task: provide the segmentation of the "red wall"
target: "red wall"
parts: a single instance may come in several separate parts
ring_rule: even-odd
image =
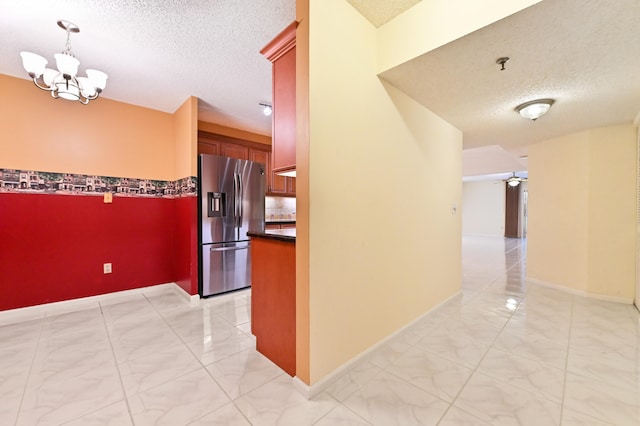
[[[196,197],[175,198],[113,197],[113,204],[104,204],[102,196],[87,196],[11,193],[0,193],[0,310],[10,309],[178,281],[189,294],[197,294],[197,265],[188,258],[190,252],[197,250],[196,227]],[[103,274],[103,262],[113,264],[113,274]]]
[[[197,197],[183,197],[174,199],[175,219],[175,275],[174,280],[183,290],[192,295],[198,294],[198,265],[197,261],[198,257],[197,220]]]

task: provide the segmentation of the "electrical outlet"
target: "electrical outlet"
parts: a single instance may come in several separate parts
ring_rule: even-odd
[[[104,194],[104,203],[112,203],[113,201],[113,195],[111,192],[107,192],[105,193]]]
[[[103,270],[104,274],[108,274],[112,273],[112,264],[110,263],[104,263],[103,266]]]

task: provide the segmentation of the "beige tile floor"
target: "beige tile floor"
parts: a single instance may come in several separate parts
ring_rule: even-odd
[[[631,306],[587,299],[525,282],[524,275],[525,248],[523,241],[484,237],[465,237],[463,243],[463,293],[423,318],[411,328],[367,357],[313,400],[306,400],[293,389],[290,377],[254,350],[255,344],[250,334],[250,291],[207,300],[199,307],[190,307],[178,295],[149,293],[101,303],[92,308],[0,326],[0,425],[302,425],[606,425],[640,425],[640,332],[638,312]]]

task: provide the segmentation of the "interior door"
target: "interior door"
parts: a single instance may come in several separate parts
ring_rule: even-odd
[[[520,185],[514,187],[505,183],[506,190],[505,203],[505,237],[512,238],[518,238],[519,218],[519,203]]]

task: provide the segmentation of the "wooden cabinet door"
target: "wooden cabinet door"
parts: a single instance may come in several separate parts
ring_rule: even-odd
[[[272,192],[274,195],[291,196],[295,196],[295,190],[296,192],[295,183],[295,178],[278,175],[274,172],[272,172]]]
[[[273,64],[273,103],[274,107],[273,118],[273,169],[278,170],[295,168],[296,128],[296,105],[295,76],[296,69],[295,65],[296,59],[296,51],[295,46],[286,53],[276,60]]]
[[[272,184],[272,176],[270,158],[270,152],[251,148],[249,148],[249,160],[252,161],[264,164],[265,165],[266,189],[266,193],[270,193]]]
[[[221,156],[234,158],[246,160],[249,158],[249,147],[235,144],[224,143],[220,143],[220,154]]]
[[[288,193],[287,188],[287,178],[286,177],[275,174],[275,172],[271,171],[272,183],[272,193],[280,195],[284,195]]]
[[[198,154],[204,154],[219,155],[219,144],[215,143],[207,143],[199,142],[198,145]]]
[[[292,177],[288,177],[288,185],[289,183],[288,189],[290,194],[295,195],[296,191],[296,178]]]

